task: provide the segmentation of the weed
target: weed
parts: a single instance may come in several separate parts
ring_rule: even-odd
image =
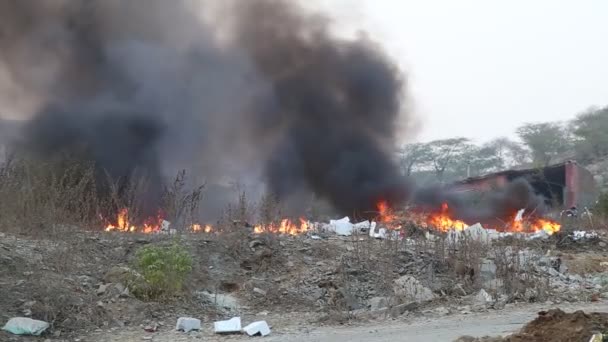
[[[136,268],[143,277],[144,282],[138,281],[133,282],[134,287],[133,292],[135,296],[141,299],[150,300],[168,297],[179,293],[182,289],[184,282],[192,270],[192,257],[182,244],[177,239],[169,246],[145,246],[138,250],[136,254]]]

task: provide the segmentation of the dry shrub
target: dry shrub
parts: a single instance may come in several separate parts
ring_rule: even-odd
[[[179,231],[183,231],[187,229],[194,223],[198,222],[199,214],[199,206],[202,199],[204,189],[206,184],[197,185],[193,188],[187,188],[186,170],[180,170],[174,179],[173,183],[169,186],[165,187],[162,197],[162,207],[167,220],[171,222],[171,226]]]
[[[41,161],[25,157],[9,159],[0,169],[0,230],[21,233],[49,234],[62,232],[67,228],[75,226],[88,226],[94,219],[99,207],[93,166],[88,164],[65,158],[46,161]]]
[[[537,274],[536,269],[536,256],[531,253],[527,241],[522,238],[512,238],[507,243],[497,244],[493,246],[490,256],[496,266],[496,279],[498,282],[500,292],[506,295],[512,300],[517,299],[521,299],[532,302],[541,302],[550,297],[550,289],[549,278]]]

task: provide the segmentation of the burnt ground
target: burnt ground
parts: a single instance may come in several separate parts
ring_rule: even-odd
[[[308,331],[322,326],[359,325],[369,321],[423,317],[457,316],[508,310],[509,306],[497,302],[479,306],[475,297],[480,289],[469,272],[450,268],[453,264],[439,263],[433,256],[434,245],[418,241],[405,245],[393,241],[354,237],[325,236],[321,239],[314,239],[309,236],[287,237],[274,235],[256,236],[243,229],[217,234],[184,234],[181,239],[194,258],[194,268],[183,292],[161,301],[142,301],[127,293],[118,279],[125,268],[132,268],[135,252],[143,246],[171,244],[173,236],[95,232],[75,230],[37,237],[0,233],[0,286],[3,294],[0,298],[0,322],[4,323],[11,317],[26,316],[52,323],[44,339],[96,341],[85,337],[108,333],[119,337],[121,332],[145,333],[144,328],[154,326],[161,332],[172,331],[177,317],[190,316],[208,322],[240,315],[244,323],[257,319],[266,319],[273,327],[273,332]],[[560,303],[599,300],[604,296],[604,285],[593,284],[590,279],[608,283],[603,277],[608,256],[598,249],[599,244],[561,250],[550,240],[540,244],[534,243],[540,255],[555,254],[572,270],[566,274],[559,274],[561,286],[554,292],[549,291],[542,300],[556,305]],[[416,277],[435,294],[435,299],[404,305],[393,293],[394,280],[405,275]],[[515,293],[505,296],[506,303],[540,301],[540,297]],[[389,303],[385,309],[370,311],[370,302],[379,297],[386,298]],[[0,332],[0,341],[25,341],[29,339]],[[538,273],[548,269],[541,259]]]

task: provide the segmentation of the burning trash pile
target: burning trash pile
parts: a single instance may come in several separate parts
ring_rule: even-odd
[[[446,233],[453,238],[457,236],[462,232],[478,232],[491,239],[519,234],[533,238],[546,237],[558,232],[562,228],[560,224],[549,219],[525,217],[525,209],[521,209],[514,215],[512,220],[499,227],[484,227],[480,223],[469,225],[463,221],[452,217],[447,203],[443,203],[438,211],[427,214],[419,213],[414,210],[398,212],[391,209],[384,200],[377,204],[378,214],[375,220],[367,220],[353,224],[348,216],[341,219],[331,220],[327,223],[317,222],[312,222],[302,217],[296,220],[285,218],[277,222],[253,225],[253,234],[270,234],[296,236],[305,235],[315,236],[320,233],[331,233],[341,236],[349,236],[355,234],[368,233],[370,237],[383,239],[389,237],[396,238],[405,237],[402,229],[404,224],[409,223],[431,232]],[[170,229],[171,223],[165,219],[161,211],[154,217],[147,218],[139,226],[133,223],[127,208],[122,208],[113,222],[108,222],[104,229],[107,232],[154,233],[175,233],[175,229]],[[209,233],[218,232],[217,228],[210,224],[191,223],[186,230],[195,233]]]

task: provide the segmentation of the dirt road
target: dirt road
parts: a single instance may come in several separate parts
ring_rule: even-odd
[[[356,326],[315,328],[308,331],[296,331],[289,328],[274,327],[272,334],[263,340],[270,342],[326,342],[367,341],[371,342],[398,341],[423,341],[427,342],[436,341],[451,341],[463,335],[469,335],[478,337],[488,335],[496,336],[511,333],[517,330],[529,321],[536,317],[537,311],[558,307],[567,312],[578,310],[608,312],[608,302],[597,303],[558,305],[530,305],[483,313],[476,313],[464,315],[456,314],[433,318],[429,317],[420,317],[408,320],[392,320]],[[187,334],[171,331],[148,334],[140,330],[134,331],[125,331],[88,337],[82,341],[119,342],[133,342],[151,338],[151,341],[162,342],[205,340],[203,341],[239,341],[252,339],[244,336],[221,336],[213,335],[211,324],[205,324],[204,332]]]

